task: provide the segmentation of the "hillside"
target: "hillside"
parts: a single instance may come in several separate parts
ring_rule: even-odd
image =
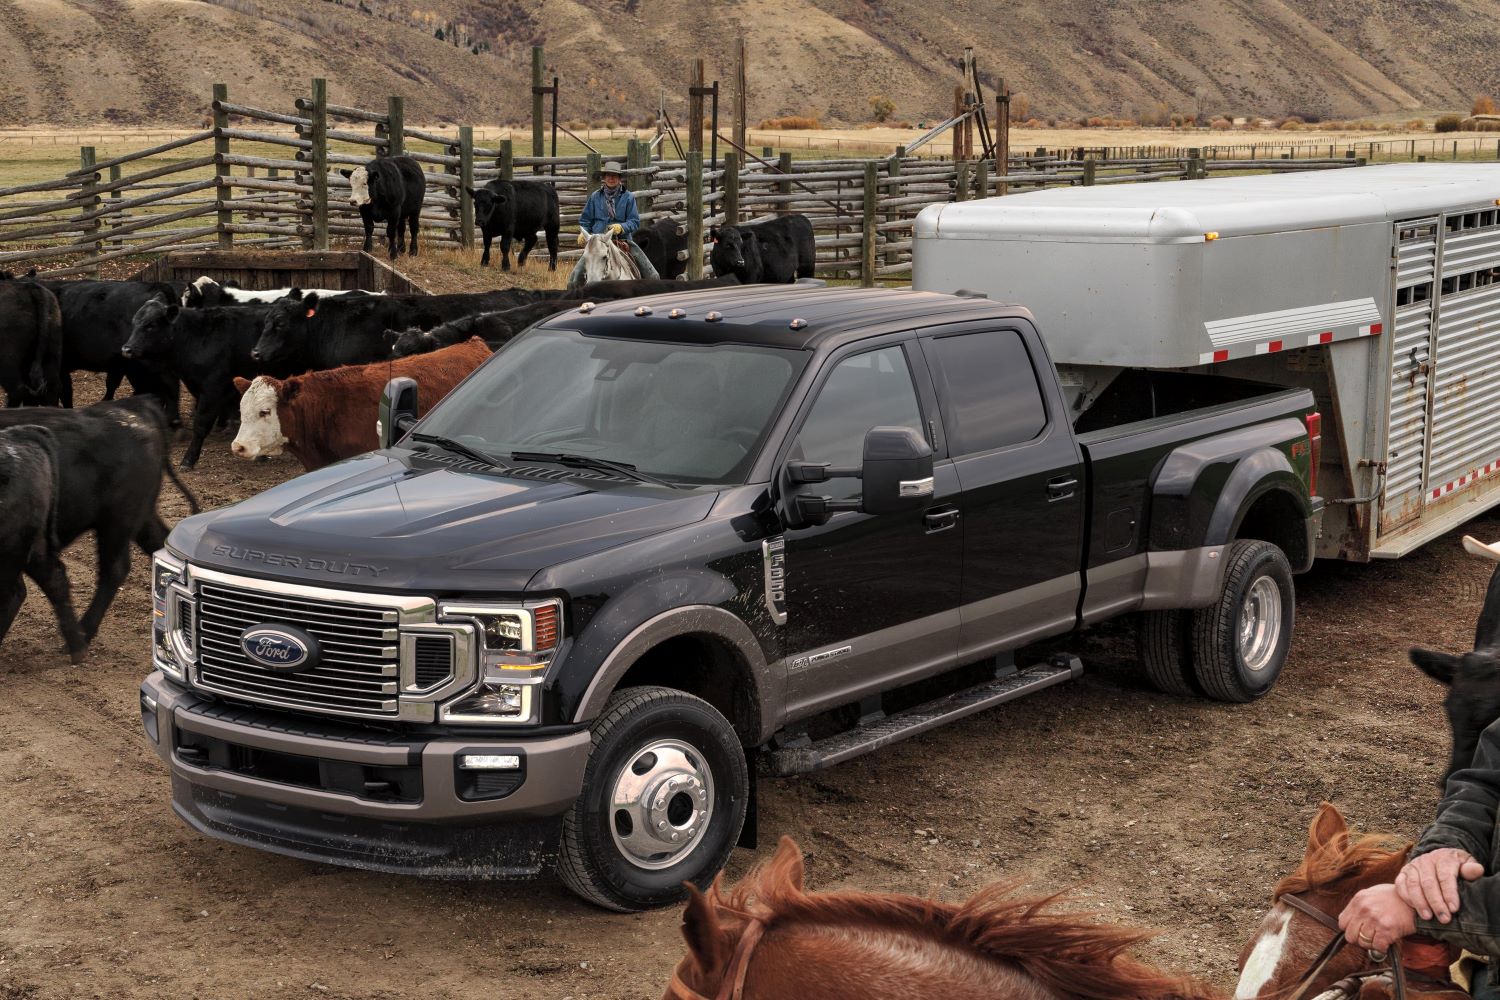
[[[1187,4],[1156,0],[949,0],[944,4],[906,0],[429,0],[425,4],[372,0],[0,0],[0,125],[101,123],[192,124],[203,120],[211,83],[227,81],[233,100],[284,110],[312,76],[327,76],[334,102],[380,106],[389,92],[406,95],[409,121],[495,123],[527,119],[531,43],[545,42],[549,69],[563,79],[562,118],[634,120],[651,111],[665,88],[669,109],[680,116],[690,59],[705,56],[711,77],[729,80],[733,39],[743,32],[751,51],[751,118],[796,112],[844,122],[863,120],[874,93],[894,99],[898,118],[932,118],[951,106],[955,56],[972,43],[985,78],[1004,75],[1038,115],[1091,113],[1136,117],[1158,108],[1272,115],[1294,112],[1341,117],[1433,107],[1465,109],[1475,93],[1500,91],[1500,66],[1490,56],[1500,45],[1500,0],[1210,0]]]

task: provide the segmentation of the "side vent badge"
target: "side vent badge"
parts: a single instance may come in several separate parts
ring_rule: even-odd
[[[784,537],[778,536],[774,538],[763,540],[762,547],[765,583],[765,603],[775,625],[786,625],[787,619]]]

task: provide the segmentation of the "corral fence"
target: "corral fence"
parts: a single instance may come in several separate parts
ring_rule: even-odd
[[[43,267],[52,276],[95,274],[108,261],[168,251],[255,249],[328,250],[332,241],[364,236],[341,170],[361,165],[374,156],[410,155],[427,170],[427,194],[420,217],[424,241],[466,248],[477,245],[471,189],[497,178],[555,183],[567,232],[577,218],[604,158],[598,151],[576,156],[517,155],[509,138],[485,146],[466,125],[449,134],[406,127],[402,98],[390,97],[383,111],[331,104],[321,78],[285,112],[233,103],[224,84],[214,85],[212,127],[109,159],[98,160],[93,147],[82,147],[78,167],[56,178],[0,189],[0,268]],[[700,276],[707,261],[711,227],[727,223],[752,223],[798,212],[810,218],[816,232],[818,275],[871,283],[910,275],[914,217],[927,205],[1059,186],[1195,180],[1220,172],[1338,169],[1364,163],[1356,155],[1216,159],[1200,149],[1170,150],[1148,157],[1118,148],[1012,151],[1003,142],[991,158],[933,159],[899,148],[880,158],[793,159],[791,152],[747,149],[719,133],[716,158],[690,148],[678,159],[665,159],[663,139],[627,138],[624,160],[626,186],[635,192],[645,222],[669,216],[688,239],[688,276]],[[578,254],[569,239],[558,260],[571,264]]]

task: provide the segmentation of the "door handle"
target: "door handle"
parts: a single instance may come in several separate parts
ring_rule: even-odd
[[[960,516],[960,511],[956,508],[948,508],[929,511],[924,516],[924,523],[926,527],[926,533],[934,533],[946,530],[956,525]]]
[[[1047,481],[1047,491],[1050,502],[1068,498],[1074,496],[1075,490],[1079,483],[1078,479],[1071,477],[1060,477]]]

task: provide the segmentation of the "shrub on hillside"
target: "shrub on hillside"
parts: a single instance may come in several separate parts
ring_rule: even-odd
[[[1409,120],[1404,123],[1404,127],[1409,130],[1425,130],[1427,126],[1424,119],[1417,118]]]
[[[1220,117],[1213,120],[1210,124],[1210,128],[1214,130],[1228,130],[1232,128],[1233,124],[1229,119]]]
[[[895,103],[883,94],[869,96],[868,102],[873,119],[879,123],[886,123],[895,111]]]
[[[813,130],[821,128],[821,124],[818,118],[805,116],[782,116],[784,117],[763,119],[757,127],[766,130]]]
[[[1479,95],[1474,100],[1471,109],[1471,115],[1492,115],[1498,113],[1494,99],[1487,95]]]
[[[1446,114],[1438,117],[1434,122],[1433,131],[1440,133],[1455,132],[1459,130],[1461,126],[1461,120],[1459,116],[1455,114]]]
[[[1083,123],[1085,127],[1094,128],[1104,127],[1109,124],[1109,119],[1097,116],[1093,116],[1086,119]]]
[[[1301,117],[1294,115],[1289,115],[1277,122],[1276,127],[1283,130],[1300,130],[1305,123]]]

